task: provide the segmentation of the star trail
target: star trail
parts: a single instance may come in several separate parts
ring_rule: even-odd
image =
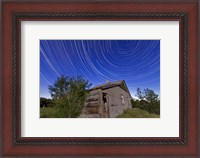
[[[158,94],[160,94],[160,40],[40,40],[40,96],[42,97],[51,98],[48,89],[48,85],[52,85],[59,76],[63,75],[74,76],[78,75],[82,76],[91,83],[92,83],[92,87],[101,84],[106,83],[106,81],[110,81],[125,80],[130,92],[133,98],[135,94],[137,87],[143,88],[148,88],[154,90]]]

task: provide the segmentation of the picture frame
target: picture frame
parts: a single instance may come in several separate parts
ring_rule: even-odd
[[[199,145],[200,140],[199,127],[198,80],[198,60],[199,54],[198,41],[199,43],[198,30],[199,25],[198,20],[199,1],[191,1],[183,2],[178,0],[171,2],[156,2],[154,3],[134,1],[120,2],[108,2],[49,2],[3,2],[2,5],[2,93],[2,155],[5,156],[133,156],[155,156],[172,156],[181,157],[185,156],[196,157],[200,156]],[[154,138],[148,137],[66,137],[21,137],[21,58],[21,47],[24,43],[21,43],[21,21],[31,21],[103,21],[135,21],[179,21],[180,30],[179,43],[179,61],[179,84],[180,88],[179,97],[180,104],[179,105],[179,131],[180,129],[179,137],[158,137]]]

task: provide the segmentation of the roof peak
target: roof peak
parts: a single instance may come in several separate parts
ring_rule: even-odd
[[[124,81],[125,80],[117,80],[115,81],[106,81],[106,83],[100,84],[97,85],[92,88],[92,89],[96,87],[98,87],[109,84],[120,83]]]
[[[125,82],[125,80],[119,80],[117,81],[109,82],[102,84],[97,85],[90,89],[90,90],[105,89],[111,88],[119,86],[124,90],[130,94],[130,93],[127,86]]]

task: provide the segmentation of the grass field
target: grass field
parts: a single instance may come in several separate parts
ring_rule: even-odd
[[[118,118],[160,118],[160,115],[150,113],[144,110],[137,108],[132,108],[134,109],[130,109],[126,111],[122,114],[117,117]],[[58,109],[57,109],[54,107],[46,107],[44,108],[40,108],[40,118],[57,118],[57,115],[56,114]]]
[[[160,118],[160,115],[150,113],[144,110],[137,108],[132,108],[134,109],[130,109],[126,111],[122,114],[117,117],[118,118]]]
[[[57,118],[57,115],[56,114],[58,109],[57,109],[54,107],[43,107],[45,108],[40,108],[40,118]]]

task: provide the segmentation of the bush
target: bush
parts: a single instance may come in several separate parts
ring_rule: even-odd
[[[80,76],[74,77],[65,76],[61,76],[56,80],[54,84],[49,86],[49,90],[52,98],[53,98],[56,108],[58,108],[57,112],[57,116],[61,118],[74,118],[78,117],[81,113],[83,108],[87,93],[87,89],[89,88],[91,84],[89,84],[87,80],[85,80],[81,77]]]
[[[40,107],[54,107],[55,105],[54,101],[51,99],[49,99],[42,97],[40,99]]]
[[[139,108],[147,111],[151,113],[154,113],[160,115],[160,100],[158,95],[152,90],[147,88],[142,91],[140,88],[137,88],[137,90],[136,97],[137,95],[138,99],[132,99],[131,101],[133,109],[134,108]]]

